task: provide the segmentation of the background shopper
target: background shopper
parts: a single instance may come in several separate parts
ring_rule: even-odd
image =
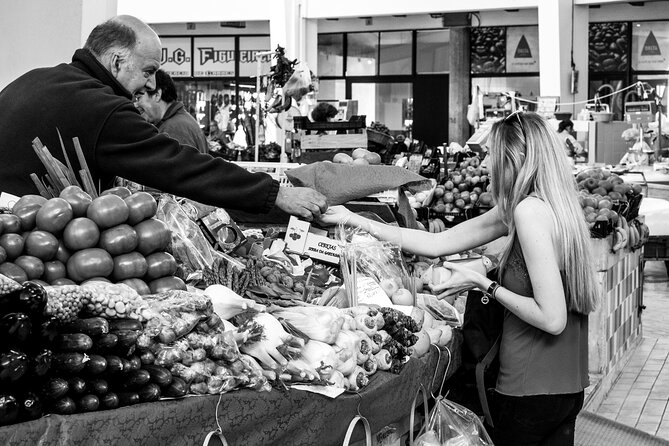
[[[402,250],[432,258],[455,253],[483,245],[507,234],[508,241],[500,261],[500,286],[480,273],[454,263],[443,262],[452,272],[451,278],[433,288],[436,293],[448,293],[448,289],[478,288],[487,292],[505,307],[500,356],[500,370],[497,382],[494,440],[496,445],[571,445],[574,441],[575,420],[583,404],[583,389],[588,386],[588,315],[594,308],[599,297],[590,249],[590,234],[577,199],[576,187],[559,137],[543,118],[533,113],[514,113],[493,125],[489,140],[489,164],[495,207],[487,213],[440,233],[401,229],[366,219],[341,206],[331,207],[321,219],[326,224],[340,223],[365,229],[383,240],[401,240]]]

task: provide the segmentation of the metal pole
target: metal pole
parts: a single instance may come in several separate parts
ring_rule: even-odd
[[[259,161],[259,134],[261,106],[260,101],[260,83],[261,71],[262,57],[268,55],[274,54],[274,51],[267,51],[263,52],[256,52],[257,63],[256,84],[256,109],[255,132],[254,144],[255,154],[254,159],[256,163]]]

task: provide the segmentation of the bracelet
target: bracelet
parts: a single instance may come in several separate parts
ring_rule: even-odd
[[[500,286],[496,281],[492,281],[488,288],[487,289],[485,294],[487,295],[494,300],[496,300],[496,293],[498,289]]]

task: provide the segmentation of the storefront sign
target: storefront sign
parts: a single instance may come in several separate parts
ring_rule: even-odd
[[[235,76],[235,43],[233,37],[194,37],[194,76],[199,77],[226,77]]]
[[[632,30],[632,68],[639,71],[652,70],[664,71],[669,70],[669,22],[664,21],[660,22],[639,22],[633,23]]]
[[[269,37],[259,36],[251,37],[240,37],[239,42],[239,76],[249,77],[253,77],[257,75],[257,67],[258,53],[264,52],[268,52],[270,47],[270,41]],[[269,73],[271,63],[273,54],[260,56],[261,64],[261,74]]]
[[[190,37],[165,37],[160,39],[162,44],[161,57],[161,69],[173,77],[188,77],[192,76],[192,66],[191,41]]]
[[[522,26],[520,27],[507,27],[506,34],[506,73],[532,72],[539,72],[539,51],[538,30],[538,26]]]

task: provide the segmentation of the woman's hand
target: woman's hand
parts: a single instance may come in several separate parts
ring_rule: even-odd
[[[448,262],[443,262],[443,267],[450,271],[450,277],[446,280],[438,284],[429,285],[434,294],[436,294],[439,299],[456,294],[459,294],[463,291],[479,287],[485,281],[486,277],[465,264],[460,264]]]
[[[346,224],[350,218],[353,213],[344,206],[339,205],[337,206],[333,206],[328,208],[326,212],[320,216],[319,221],[322,224],[326,226],[335,225],[341,223]]]

